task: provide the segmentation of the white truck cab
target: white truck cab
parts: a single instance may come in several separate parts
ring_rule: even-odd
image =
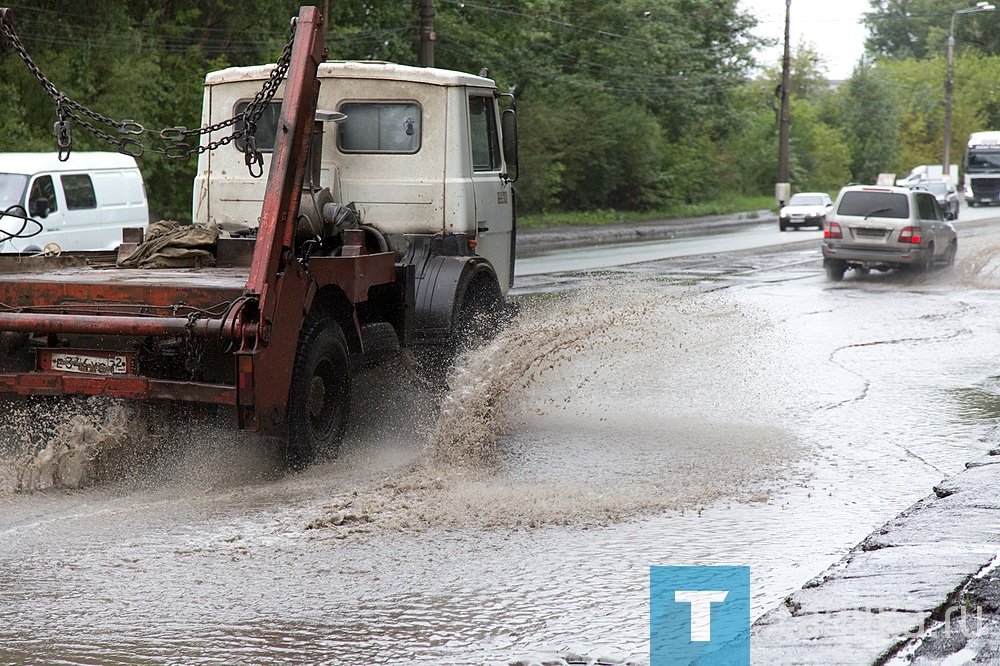
[[[41,225],[41,230],[29,222],[19,237],[37,232],[29,237],[7,238],[7,233],[17,233],[23,222],[11,214],[0,220],[0,243],[0,252],[37,252],[48,246],[50,250],[113,250],[121,243],[123,227],[147,227],[149,219],[148,206],[142,178],[134,158],[117,153],[99,152],[72,152],[67,161],[59,161],[57,153],[0,153],[0,212],[25,213]]]
[[[336,202],[356,208],[362,225],[376,229],[399,256],[409,252],[417,236],[432,236],[446,240],[438,246],[459,247],[461,253],[484,259],[492,268],[501,294],[506,294],[512,282],[515,226],[514,196],[507,161],[516,162],[516,129],[501,116],[495,83],[488,78],[452,71],[377,62],[330,61],[319,64],[319,119],[337,119],[325,124],[318,183],[305,183],[328,189]],[[241,145],[235,143],[200,154],[193,198],[193,223],[257,226],[266,183],[249,175]],[[274,66],[229,68],[206,76],[202,125],[217,123],[243,111],[269,76]],[[267,172],[278,126],[283,84],[257,124],[256,140]],[[230,127],[203,138],[203,144],[221,140],[233,132]],[[505,145],[503,129],[509,134]]]

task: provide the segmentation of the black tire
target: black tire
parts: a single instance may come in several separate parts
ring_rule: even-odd
[[[361,326],[361,336],[364,347],[364,358],[366,367],[374,367],[399,355],[400,348],[398,337],[392,324],[387,322],[373,322]]]
[[[472,293],[466,292],[459,314],[455,334],[455,348],[460,352],[478,346],[495,338],[503,324],[502,319],[506,312],[503,296],[495,285],[486,286],[486,281],[482,281]]]
[[[292,469],[302,469],[312,462],[320,450],[334,452],[342,439],[348,418],[351,386],[350,361],[347,343],[342,328],[331,318],[310,316],[303,324],[294,366],[286,418],[288,431],[286,461]]]
[[[918,268],[918,272],[925,273],[923,274],[929,273],[934,269],[935,263],[935,246],[933,242],[928,245],[927,252],[927,256],[922,264]]]
[[[779,229],[782,233],[783,232],[787,230],[787,224],[779,221]]]
[[[824,266],[828,280],[835,282],[838,282],[842,280],[847,268],[846,262],[834,259],[826,259],[824,262]]]
[[[957,238],[950,243],[946,256],[946,266],[950,267],[954,265],[956,259],[957,251],[957,244],[958,246]]]

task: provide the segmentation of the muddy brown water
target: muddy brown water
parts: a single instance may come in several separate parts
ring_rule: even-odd
[[[932,484],[990,446],[1000,395],[999,373],[982,360],[998,347],[1000,249],[983,242],[964,251],[960,267],[918,281],[888,275],[830,285],[822,277],[814,249],[797,248],[689,263],[663,263],[610,271],[594,277],[568,276],[521,290],[522,319],[492,344],[463,359],[444,397],[427,388],[402,365],[382,367],[359,377],[352,424],[340,456],[295,475],[281,475],[274,447],[231,429],[221,414],[152,413],[109,402],[86,401],[53,413],[44,406],[9,406],[0,453],[0,661],[14,663],[495,663],[570,656],[646,663],[649,565],[750,564],[756,617],[821,570],[876,526],[928,492]],[[70,461],[94,463],[93,472],[75,473]]]

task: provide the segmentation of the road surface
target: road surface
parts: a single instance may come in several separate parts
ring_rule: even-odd
[[[0,662],[18,664],[250,663],[505,664],[518,657],[579,654],[647,662],[649,565],[735,564],[751,566],[754,618],[765,612],[879,526],[991,446],[1000,405],[996,352],[1000,345],[1000,251],[995,221],[962,221],[958,266],[921,277],[892,273],[827,283],[814,231],[774,235],[806,242],[731,251],[698,248],[700,254],[580,271],[565,264],[518,280],[522,315],[496,342],[464,359],[443,398],[426,387],[403,365],[361,376],[352,412],[354,420],[340,457],[287,477],[267,444],[233,431],[220,415],[203,413],[137,414],[113,404],[92,402],[56,414],[8,405],[0,471],[0,608]],[[143,453],[119,460],[96,486],[13,493],[11,487],[28,466],[43,480],[44,466],[23,456],[44,442],[26,437],[45,421],[62,447],[120,447],[137,442]]]

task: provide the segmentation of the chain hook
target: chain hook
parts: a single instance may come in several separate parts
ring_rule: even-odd
[[[55,100],[58,120],[53,126],[53,132],[56,138],[58,153],[58,158],[60,162],[65,162],[69,159],[72,148],[72,141],[71,124],[67,119],[69,112],[65,105],[66,99],[66,94],[60,93]]]
[[[144,144],[138,139],[131,137],[121,137],[117,143],[118,152],[133,157],[138,157],[143,155],[145,148]]]
[[[54,123],[53,130],[56,138],[58,153],[58,158],[60,162],[65,162],[69,159],[72,148],[71,124],[65,120],[61,120]]]
[[[188,131],[187,127],[180,126],[162,129],[159,134],[161,139],[168,141],[179,142],[186,138]]]
[[[191,151],[190,146],[186,143],[175,143],[164,148],[162,152],[167,159],[176,160],[187,160],[191,155]]]
[[[118,126],[119,133],[131,135],[142,135],[146,129],[139,123],[130,119],[123,119]]]
[[[245,144],[244,148],[245,160],[250,175],[255,178],[261,177],[263,173],[263,162],[262,153],[257,149],[255,136],[252,134],[245,135]],[[256,171],[253,167],[258,166]]]

